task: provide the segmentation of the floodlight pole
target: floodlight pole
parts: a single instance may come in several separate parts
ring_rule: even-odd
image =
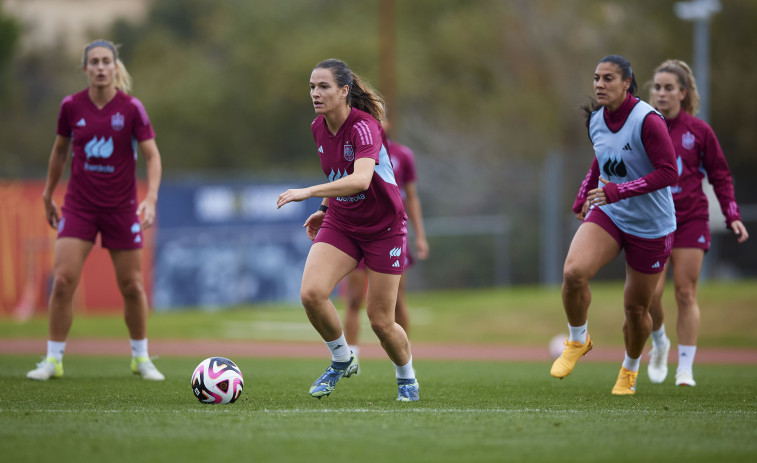
[[[686,2],[677,2],[674,6],[675,13],[681,19],[694,22],[694,57],[693,70],[697,83],[698,92],[700,97],[700,107],[697,117],[709,123],[709,73],[710,57],[709,48],[710,40],[709,25],[711,16],[721,10],[720,0],[693,0]],[[710,257],[704,260],[700,274],[700,281],[705,281],[709,279],[714,261],[716,261],[719,254],[718,239],[712,239],[709,253]],[[710,204],[717,204],[717,199],[710,184],[704,187]],[[718,215],[716,208],[710,207],[710,224],[722,223],[713,219]]]
[[[396,73],[396,42],[395,19],[395,0],[381,0],[379,6],[380,10],[379,19],[379,39],[380,43],[379,50],[379,56],[380,90],[383,95],[386,106],[392,120],[392,126],[396,126],[398,117],[396,105],[397,94]],[[386,136],[391,136],[388,132]]]
[[[700,97],[700,108],[697,117],[709,123],[709,90],[710,86],[709,77],[710,53],[710,19],[713,14],[718,12],[722,9],[719,0],[693,0],[686,2],[677,2],[674,6],[675,13],[681,19],[694,22],[694,36],[693,53],[694,57],[693,70],[697,82],[697,86]]]

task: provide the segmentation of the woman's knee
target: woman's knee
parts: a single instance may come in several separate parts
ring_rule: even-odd
[[[572,290],[578,289],[587,286],[589,283],[590,277],[589,273],[583,268],[566,261],[563,271],[563,285],[565,289]]]
[[[53,279],[53,283],[51,293],[52,298],[67,298],[72,297],[77,285],[77,279],[71,276],[62,274],[56,274]]]
[[[355,312],[359,311],[364,304],[364,297],[361,296],[363,295],[348,294],[346,304],[346,309],[350,311]]]
[[[119,288],[123,297],[126,299],[131,299],[138,298],[142,297],[145,293],[144,286],[140,278],[131,278],[119,282]]]
[[[624,308],[626,317],[627,320],[632,323],[637,324],[645,322],[650,316],[649,313],[649,306],[644,304],[636,303],[631,304],[627,303]]]
[[[692,285],[683,285],[675,288],[675,297],[676,301],[679,306],[687,306],[693,304],[696,300],[696,286]]]
[[[305,308],[316,306],[325,300],[329,298],[331,292],[327,292],[322,289],[315,286],[307,285],[302,285],[300,293],[301,302]]]
[[[386,317],[378,317],[374,316],[369,318],[371,328],[376,335],[379,339],[383,339],[394,327],[395,323],[393,319]]]

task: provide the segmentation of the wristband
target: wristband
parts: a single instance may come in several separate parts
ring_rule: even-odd
[[[328,206],[326,206],[322,204],[322,205],[319,206],[318,210],[323,212],[326,213],[328,209]]]

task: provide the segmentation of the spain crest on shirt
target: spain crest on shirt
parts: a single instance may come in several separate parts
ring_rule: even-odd
[[[354,160],[354,150],[352,146],[349,141],[344,145],[344,157],[346,161],[350,162]]]
[[[114,130],[119,131],[123,129],[124,125],[125,117],[118,112],[114,114],[113,114],[111,118],[111,126]]]
[[[694,148],[695,142],[695,136],[689,131],[688,131],[682,135],[682,144],[683,148],[689,150],[693,148]]]

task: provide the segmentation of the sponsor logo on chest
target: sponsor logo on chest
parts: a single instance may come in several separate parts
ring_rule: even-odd
[[[96,135],[85,145],[84,150],[86,154],[86,158],[88,159],[92,157],[105,159],[110,158],[114,150],[113,139],[111,136],[106,140],[104,136],[99,139]]]

